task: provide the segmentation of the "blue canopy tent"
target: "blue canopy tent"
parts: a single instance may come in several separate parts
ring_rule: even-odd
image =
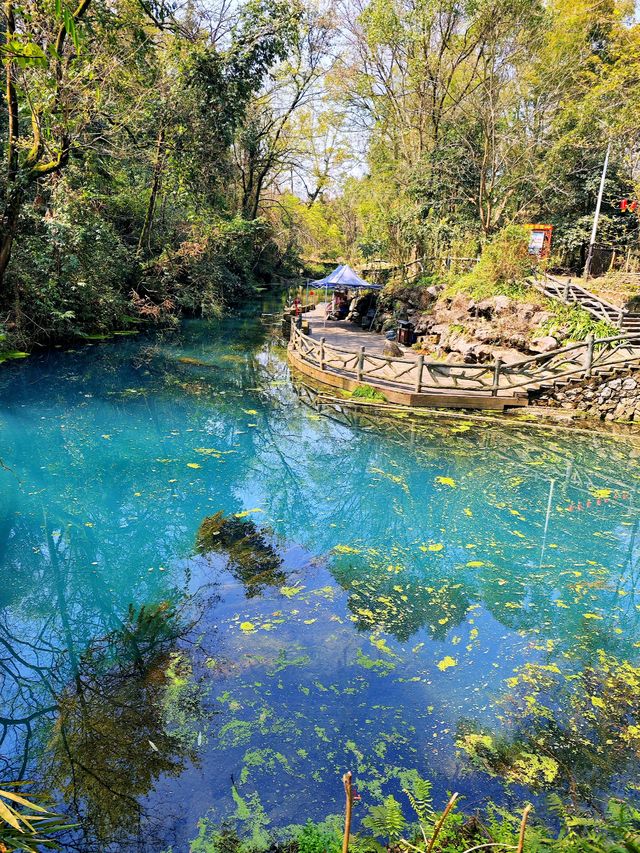
[[[327,292],[329,289],[336,290],[340,289],[349,290],[381,290],[383,286],[376,284],[371,284],[360,277],[349,265],[344,264],[339,266],[328,275],[322,279],[313,282],[314,287],[325,289],[325,301],[327,298]]]
[[[340,265],[323,279],[314,282],[314,286],[323,287],[326,289],[336,289],[341,288],[353,290],[358,289],[365,289],[380,290],[382,285],[372,284],[367,282],[358,276],[350,266],[346,265]]]

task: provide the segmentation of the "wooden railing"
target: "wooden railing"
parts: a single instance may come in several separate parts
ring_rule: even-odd
[[[299,359],[322,371],[342,375],[360,382],[416,393],[450,392],[513,396],[553,385],[556,381],[588,378],[595,374],[607,375],[632,366],[640,366],[640,334],[634,338],[628,335],[599,339],[591,338],[550,352],[536,355],[508,365],[498,359],[494,363],[478,365],[452,364],[429,360],[420,355],[413,359],[387,357],[369,352],[363,347],[356,351],[345,350],[328,345],[324,338],[316,339],[304,334],[292,324],[290,348]]]
[[[533,285],[545,295],[558,300],[566,304],[577,304],[598,320],[603,320],[620,329],[624,315],[623,309],[598,296],[570,279],[563,281],[559,280],[548,274],[543,274],[541,278],[533,280]]]

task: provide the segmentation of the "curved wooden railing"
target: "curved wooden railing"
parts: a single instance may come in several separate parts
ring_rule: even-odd
[[[579,283],[570,279],[562,281],[545,272],[538,278],[534,278],[530,281],[534,287],[546,296],[557,300],[567,305],[577,304],[598,320],[602,320],[617,328],[623,328],[625,319],[630,314],[622,308],[609,302],[602,297],[593,293],[585,288]]]
[[[605,376],[632,366],[640,366],[640,336],[623,335],[600,339],[591,338],[550,352],[536,355],[508,365],[498,359],[494,363],[478,365],[450,364],[426,359],[421,355],[414,359],[386,357],[366,351],[365,346],[354,352],[328,345],[324,338],[314,339],[293,325],[289,347],[298,359],[321,371],[344,376],[362,383],[394,388],[415,393],[451,392],[472,393],[494,396],[505,395],[512,396],[552,386],[560,380],[570,381],[590,377],[597,374]]]

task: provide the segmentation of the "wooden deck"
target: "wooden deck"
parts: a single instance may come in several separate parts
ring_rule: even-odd
[[[326,320],[326,303],[320,303],[314,310],[304,314],[304,320],[309,322],[310,336],[319,341],[323,336],[327,344],[338,349],[350,350],[355,352],[364,346],[368,352],[382,356],[386,340],[383,335],[363,330],[357,326],[345,320],[339,321],[332,321]],[[418,354],[413,350],[399,345],[403,353],[403,358],[416,359]]]
[[[412,389],[393,375],[382,373],[376,377],[364,376],[360,379],[354,376],[347,363],[344,367],[336,363],[320,365],[290,346],[288,356],[289,363],[299,372],[319,382],[346,391],[354,391],[359,385],[366,384],[371,385],[381,391],[389,402],[415,407],[424,407],[503,410],[508,407],[527,405],[528,399],[526,394],[501,391],[495,395],[488,395],[481,389],[474,388],[473,378],[466,382],[462,376],[457,389],[433,387],[419,391]],[[348,321],[331,321],[326,319],[326,303],[321,303],[312,311],[305,313],[304,320],[309,323],[309,333],[306,337],[319,345],[323,339],[327,354],[334,350],[356,358],[363,348],[367,356],[387,365],[395,365],[400,360],[384,357],[383,351],[386,340],[383,335],[363,330]],[[399,345],[403,353],[401,361],[406,363],[405,369],[415,370],[421,358],[415,350]]]
[[[625,334],[596,340],[590,338],[547,353],[532,356],[511,364],[505,364],[500,359],[488,364],[457,364],[427,359],[410,348],[404,348],[402,357],[395,358],[384,356],[385,337],[364,331],[347,321],[326,321],[324,303],[304,315],[310,331],[307,335],[292,325],[288,354],[289,363],[300,373],[329,386],[348,391],[367,385],[379,390],[389,402],[416,407],[426,407],[501,410],[528,405],[530,394],[563,386],[595,376],[606,378],[640,366],[640,339]]]

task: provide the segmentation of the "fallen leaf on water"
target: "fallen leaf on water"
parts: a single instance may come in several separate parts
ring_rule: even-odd
[[[457,485],[454,479],[450,477],[441,476],[437,476],[435,479],[437,483],[448,486],[456,489]]]
[[[282,586],[279,590],[281,594],[287,596],[285,597],[291,598],[296,595],[304,589],[304,586]]]
[[[458,661],[454,658],[450,656],[445,656],[442,660],[437,663],[437,667],[442,671],[446,670],[457,665]]]

